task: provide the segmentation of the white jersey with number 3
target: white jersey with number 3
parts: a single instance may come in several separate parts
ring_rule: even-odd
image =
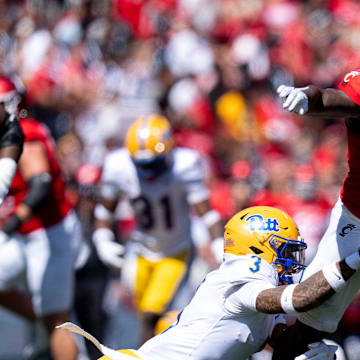
[[[273,266],[256,256],[252,255],[233,257],[226,261],[217,269],[207,275],[189,304],[180,315],[176,324],[172,325],[168,330],[146,342],[139,350],[139,355],[146,359],[159,360],[167,360],[171,359],[182,360],[237,360],[246,359],[255,352],[260,351],[272,331],[275,324],[275,316],[257,312],[255,308],[256,298],[259,292],[265,289],[276,287],[278,280],[277,273]]]
[[[172,164],[168,171],[152,180],[146,180],[139,175],[127,149],[119,149],[109,154],[105,160],[102,178],[104,184],[112,184],[129,199],[133,207],[139,228],[133,233],[133,239],[141,245],[144,255],[156,257],[175,254],[189,247],[191,242],[190,227],[190,205],[208,199],[208,191],[203,181],[204,171],[199,154],[193,150],[185,148],[175,148],[172,152]]]

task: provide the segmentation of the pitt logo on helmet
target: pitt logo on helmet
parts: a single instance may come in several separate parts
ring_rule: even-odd
[[[262,215],[254,214],[256,215],[252,215],[245,220],[246,222],[250,222],[250,231],[262,230],[267,231],[271,231],[278,232],[280,231],[279,227],[279,223],[276,218],[267,218],[266,221]]]

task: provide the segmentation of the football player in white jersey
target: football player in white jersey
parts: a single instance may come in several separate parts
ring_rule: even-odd
[[[314,308],[345,286],[346,282],[360,267],[360,250],[342,260],[327,266],[299,284],[292,284],[292,276],[296,273],[302,273],[304,269],[304,256],[306,245],[300,237],[296,224],[285,212],[272,207],[258,206],[245,209],[233,216],[225,226],[224,245],[224,260],[220,267],[207,274],[191,301],[178,316],[177,321],[166,330],[149,340],[137,350],[120,350],[118,354],[102,350],[107,356],[100,360],[110,359],[175,360],[191,359],[196,360],[244,360],[262,349],[266,343],[274,345],[285,327],[281,316],[273,315],[283,313],[293,314]],[[296,358],[300,360],[310,359],[333,359],[336,347],[320,343],[312,344],[313,349]],[[65,328],[71,329],[68,323]],[[282,286],[278,284],[291,284]]]
[[[152,337],[155,324],[160,316],[166,311],[187,271],[192,245],[190,228],[191,222],[191,210],[194,209],[207,226],[213,240],[222,241],[222,226],[219,214],[210,208],[208,197],[208,190],[204,183],[204,173],[199,154],[193,150],[173,146],[173,138],[171,126],[165,117],[158,115],[152,115],[147,117],[137,119],[129,128],[126,138],[126,147],[111,152],[105,159],[102,176],[103,189],[102,194],[103,201],[95,208],[96,228],[93,237],[100,258],[106,263],[112,266],[121,267],[122,263],[123,247],[115,241],[113,230],[113,214],[120,199],[127,198],[132,205],[137,222],[137,227],[130,239],[137,243],[137,259],[134,286],[135,301],[143,322],[143,342]],[[210,261],[215,264],[215,256],[210,254]]]

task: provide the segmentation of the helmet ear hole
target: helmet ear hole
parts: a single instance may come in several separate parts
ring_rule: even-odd
[[[251,249],[255,254],[259,254],[263,253],[263,251],[253,246],[249,247],[249,249]]]

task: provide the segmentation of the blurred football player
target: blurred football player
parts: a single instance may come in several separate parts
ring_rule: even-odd
[[[49,335],[50,347],[53,359],[72,360],[77,359],[77,348],[75,340],[67,333],[54,327],[68,319],[73,298],[74,266],[81,240],[81,232],[80,225],[70,203],[66,199],[64,190],[65,186],[56,157],[55,145],[47,128],[36,120],[24,118],[19,121],[25,136],[24,149],[7,196],[2,207],[9,207],[9,215],[0,229],[0,304],[31,320],[41,319]],[[25,278],[31,299],[17,287]]]
[[[348,149],[347,157],[349,170],[341,189],[340,197],[332,211],[329,225],[320,243],[316,254],[313,260],[305,271],[304,278],[307,278],[324,266],[348,255],[357,249],[360,245],[360,204],[358,200],[360,195],[360,70],[356,69],[345,75],[337,89],[332,88],[322,89],[312,85],[301,88],[297,88],[281,85],[277,91],[282,100],[284,109],[297,114],[329,118],[344,118],[347,131]],[[298,316],[298,321],[284,333],[284,339],[281,347],[275,350],[274,359],[292,359],[294,355],[303,352],[305,344],[323,337],[335,331],[346,309],[360,288],[360,273],[358,272],[346,285],[343,289],[321,306]]]
[[[81,326],[87,329],[100,340],[104,339],[108,316],[103,306],[105,293],[109,278],[109,268],[99,260],[91,240],[94,222],[94,210],[97,201],[98,185],[101,175],[101,169],[91,164],[82,164],[77,170],[74,177],[74,188],[76,200],[75,209],[82,227],[83,236],[85,241],[76,264],[76,281],[74,303],[74,308],[77,320]],[[89,358],[94,359],[98,358],[99,352],[87,342],[86,346]]]
[[[304,269],[304,257],[306,245],[301,239],[296,225],[289,215],[279,209],[265,206],[258,206],[245,209],[234,215],[225,226],[224,243],[224,260],[219,268],[207,274],[191,301],[178,316],[176,322],[160,334],[149,340],[137,350],[121,350],[122,357],[103,349],[107,356],[100,359],[129,359],[134,358],[146,360],[176,359],[209,360],[244,360],[262,349],[266,343],[273,345],[286,326],[283,317],[275,314],[287,313],[292,314],[305,311],[315,307],[341,289],[360,266],[360,250],[342,260],[325,267],[300,284],[294,284],[292,278],[294,274],[301,274]],[[311,345],[312,349],[296,359],[333,359],[336,347],[321,342]],[[76,330],[70,323],[65,328]],[[282,282],[290,285],[279,286]]]
[[[0,75],[0,205],[2,204],[15,173],[18,161],[22,152],[24,140],[24,135],[18,121],[16,115],[17,107],[20,101],[20,97],[13,82],[8,78]]]
[[[123,247],[116,242],[112,227],[113,214],[120,199],[126,197],[131,202],[137,222],[137,228],[130,237],[137,245],[137,258],[134,290],[136,306],[141,315],[143,326],[143,342],[153,336],[154,326],[161,315],[166,311],[187,271],[191,254],[192,244],[190,232],[191,208],[205,222],[213,239],[222,240],[222,226],[219,214],[210,208],[208,198],[209,194],[203,180],[204,174],[198,152],[185,148],[175,148],[171,126],[165,117],[158,115],[153,115],[137,119],[129,128],[126,138],[126,147],[109,153],[105,160],[102,177],[104,186],[102,191],[103,201],[95,208],[96,228],[93,237],[100,258],[110,266],[121,267],[123,260]],[[209,249],[208,258],[213,267],[218,264],[213,254]]]

